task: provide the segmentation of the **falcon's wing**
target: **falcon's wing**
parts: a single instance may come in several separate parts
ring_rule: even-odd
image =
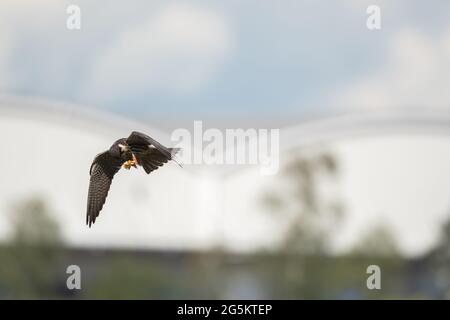
[[[149,145],[153,146],[163,155],[170,160],[172,158],[171,149],[167,148],[152,138],[145,134],[135,131],[134,130],[127,139],[127,143],[130,147],[133,153],[137,153],[146,150]]]
[[[100,212],[104,204],[109,191],[112,180],[114,176],[120,169],[124,161],[113,157],[106,151],[96,156],[90,168],[90,180],[88,196],[86,223],[90,226],[94,223]]]
[[[162,166],[170,160],[171,160],[173,155],[180,149],[176,148],[167,148],[169,153],[170,157],[168,157],[156,148],[152,147],[147,147],[147,149],[139,150],[141,151],[134,152],[135,157],[137,158],[138,162],[144,169],[147,174],[157,169]]]

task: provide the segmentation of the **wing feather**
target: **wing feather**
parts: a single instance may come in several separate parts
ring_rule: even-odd
[[[167,148],[146,134],[135,131],[133,131],[127,139],[127,143],[130,147],[133,153],[138,153],[148,149],[144,147],[150,146],[154,146],[158,151],[164,155],[169,159],[172,159],[171,149]]]
[[[92,223],[93,224],[101,211],[105,202],[114,176],[120,169],[124,162],[123,160],[112,157],[108,151],[105,152],[100,154],[94,159],[90,169],[90,179],[88,197],[86,221],[90,228]]]
[[[159,151],[158,149],[149,147],[147,150],[135,153],[135,155],[147,174],[148,174],[162,166],[173,158],[169,158],[164,154]],[[179,149],[168,148],[168,150],[171,155],[176,153]]]
[[[152,138],[145,134],[135,131],[133,131],[127,139],[127,143],[133,153],[136,157],[140,165],[142,165],[146,173],[148,174],[166,163],[170,160],[174,160],[173,156],[180,150],[177,148],[168,148],[164,146]]]

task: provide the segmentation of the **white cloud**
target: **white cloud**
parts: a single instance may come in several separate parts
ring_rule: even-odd
[[[65,21],[66,16],[65,7],[65,3],[58,0],[43,0],[39,1],[25,0],[2,0],[0,3],[0,90],[5,93],[13,89],[30,78],[30,72],[16,67],[17,63],[20,59],[24,59],[23,54],[24,51],[33,52],[37,49],[33,47],[36,43],[29,44],[25,42],[30,39],[35,39],[44,34],[51,34],[50,37],[54,37],[58,30],[58,23]],[[45,63],[40,60],[40,66]],[[49,71],[44,69],[47,75]]]
[[[405,30],[396,34],[390,45],[385,65],[378,67],[376,71],[340,88],[338,92],[333,94],[328,103],[339,108],[405,108],[409,107],[430,108],[450,108],[450,90],[448,90],[450,83],[450,31],[440,37],[428,37],[424,34],[413,30]]]
[[[119,94],[137,94],[149,91],[160,91],[172,93],[190,93],[200,89],[213,77],[230,53],[232,43],[229,27],[222,16],[207,10],[177,5],[172,5],[150,17],[148,21],[122,33],[115,41],[92,65],[91,81],[86,85],[85,93],[103,99],[112,93]]]

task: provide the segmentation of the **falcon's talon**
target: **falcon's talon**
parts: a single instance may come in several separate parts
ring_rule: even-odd
[[[129,160],[127,161],[123,164],[123,167],[128,170],[132,169],[130,168],[132,167],[137,168],[136,161],[134,160]]]

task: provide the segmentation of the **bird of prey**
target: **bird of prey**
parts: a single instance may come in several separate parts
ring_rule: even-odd
[[[132,167],[136,168],[141,165],[148,175],[170,160],[174,160],[174,156],[179,150],[179,148],[167,148],[145,134],[135,131],[127,138],[123,138],[118,140],[106,151],[97,155],[90,167],[90,179],[87,204],[86,224],[90,227],[96,220],[104,204],[110,188],[111,183],[115,174],[123,167],[128,170]]]

